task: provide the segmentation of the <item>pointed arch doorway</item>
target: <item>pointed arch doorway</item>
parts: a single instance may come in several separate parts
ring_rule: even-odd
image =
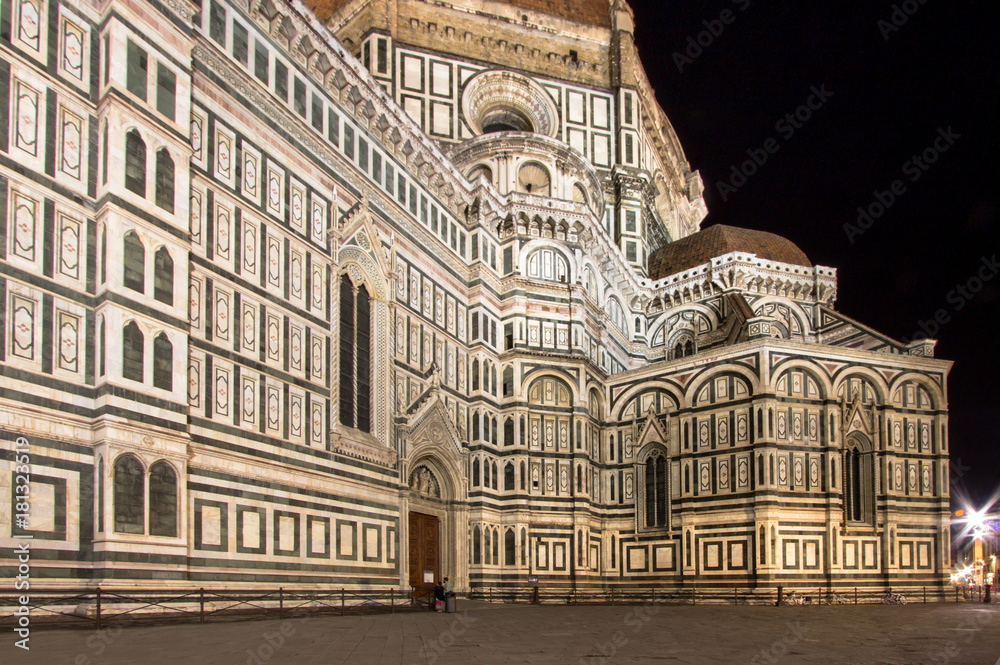
[[[412,587],[416,594],[432,588],[435,582],[448,576],[455,591],[465,591],[468,587],[467,545],[468,514],[465,472],[468,462],[468,452],[462,444],[441,398],[436,382],[418,401],[422,404],[412,415],[408,424],[400,427],[401,448],[403,452],[401,480],[405,487],[401,495],[401,527],[405,528],[405,559],[400,570],[401,583]]]
[[[435,582],[441,579],[440,556],[440,520],[437,516],[411,511],[409,515],[409,584],[415,591],[419,590],[428,591],[433,588]]]

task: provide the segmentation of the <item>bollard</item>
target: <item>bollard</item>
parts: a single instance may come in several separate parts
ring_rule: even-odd
[[[279,588],[279,619],[283,619],[283,588]]]
[[[738,606],[738,589],[734,587],[734,606]]]
[[[394,614],[394,589],[390,589],[390,602],[391,614]]]
[[[783,588],[780,584],[777,589],[777,600],[775,606],[780,606],[782,602],[783,592]]]
[[[101,608],[101,588],[98,586],[96,590],[96,612],[95,616],[96,622],[96,626],[99,631],[102,627]]]
[[[858,590],[856,586],[854,589],[854,604],[857,605],[858,603]]]
[[[343,616],[345,612],[345,606],[346,602],[345,595],[345,591],[342,587],[341,594],[342,605],[341,608],[341,616]]]
[[[611,600],[611,604],[613,607],[615,603],[614,594],[614,587],[612,586],[610,592]]]
[[[692,605],[696,605],[696,589],[692,588]]]
[[[926,587],[923,587],[923,603],[926,604],[927,602],[927,591]]]
[[[200,590],[200,623],[205,624],[204,596],[204,590],[202,587]]]

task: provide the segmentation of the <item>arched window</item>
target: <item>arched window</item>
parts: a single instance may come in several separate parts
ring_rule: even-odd
[[[107,254],[107,232],[103,225],[101,231],[100,252],[101,256],[100,261],[100,283],[103,284],[106,282]]]
[[[496,417],[493,417],[491,423],[491,442],[494,446],[498,444],[498,421]]]
[[[479,361],[474,359],[472,363],[472,390],[475,391],[479,390],[480,378],[480,368]]]
[[[157,206],[170,213],[174,213],[174,163],[166,148],[162,148],[157,151],[156,158],[155,187],[155,201]]]
[[[497,395],[497,376],[496,367],[492,365],[491,370],[491,386],[490,393],[495,396]]]
[[[339,415],[340,423],[367,433],[371,433],[371,393],[370,389],[371,375],[371,308],[369,295],[365,285],[355,288],[348,275],[341,276],[340,293],[340,411]]]
[[[145,275],[145,248],[139,236],[132,230],[125,234],[123,242],[123,285],[127,288],[134,290],[140,293],[144,293]]]
[[[504,491],[515,491],[515,469],[513,463],[508,463],[505,465],[504,476]]]
[[[565,257],[558,251],[547,248],[540,248],[529,254],[526,260],[526,272],[529,277],[547,281],[564,283],[569,280],[569,265]]]
[[[161,247],[155,252],[154,259],[154,299],[165,304],[173,306],[173,290],[174,264],[169,252],[165,247]]]
[[[123,327],[123,378],[139,382],[144,381],[144,336],[135,321],[130,321]]]
[[[495,491],[499,488],[498,477],[498,466],[496,462],[493,462],[492,467],[492,487]]]
[[[606,308],[612,325],[623,335],[627,335],[627,326],[623,308],[619,301],[615,298],[609,298],[606,304]]]
[[[583,567],[584,565],[584,551],[583,532],[578,530],[577,545],[577,552],[578,566]]]
[[[480,439],[480,414],[477,412],[473,413],[472,420],[472,440],[475,441]]]
[[[874,511],[874,485],[873,460],[870,446],[867,441],[853,435],[847,441],[844,468],[846,478],[843,490],[843,496],[846,520],[854,522],[873,523]]]
[[[500,561],[499,554],[499,543],[500,537],[499,530],[495,529],[493,533],[492,552],[492,563],[495,565],[499,565]]]
[[[490,555],[491,551],[491,538],[492,530],[489,528],[484,529],[485,545],[485,557],[484,563],[488,565],[492,563]]]
[[[168,391],[172,390],[173,366],[173,351],[171,342],[165,333],[160,333],[154,338],[153,353],[153,383],[154,387]]]
[[[504,446],[513,446],[515,442],[514,439],[514,421],[512,417],[507,417],[504,422]]]
[[[582,465],[578,465],[576,471],[577,471],[576,476],[576,488],[577,494],[581,494],[583,492],[582,481]]]
[[[520,490],[525,492],[526,488],[526,466],[524,462],[521,462],[520,467]]]
[[[105,377],[106,367],[106,327],[104,318],[102,315],[99,320],[98,331],[98,376]]]
[[[759,541],[758,545],[759,549],[759,560],[761,565],[766,565],[766,531],[764,526],[761,526],[759,530]]]
[[[140,461],[133,455],[125,454],[116,460],[114,466],[114,530],[121,533],[144,534],[144,470]]]
[[[98,457],[97,480],[97,531],[103,533],[105,528],[104,525],[105,516],[104,497],[105,488],[104,465],[104,461],[103,457]]]
[[[177,483],[176,474],[168,462],[160,461],[153,464],[150,469],[149,492],[149,527],[151,535],[173,537],[177,537]]]
[[[610,479],[610,499],[612,502],[616,501],[616,483],[615,476],[611,474]]]
[[[610,562],[611,568],[616,568],[616,540],[615,536],[611,536],[610,558]]]
[[[504,565],[509,566],[514,566],[516,563],[516,548],[515,533],[513,529],[509,529],[505,532],[504,541]]]
[[[521,533],[521,543],[522,561],[522,565],[527,565],[528,557],[528,546],[527,533],[526,529],[522,528]]]
[[[645,527],[650,528],[667,527],[667,520],[666,459],[662,453],[656,452],[647,458],[645,465],[645,481],[644,485],[645,499]]]
[[[481,564],[481,533],[480,528],[478,525],[473,528],[473,564]]]
[[[138,131],[133,129],[126,134],[125,175],[125,185],[126,189],[144,198],[146,194],[146,146]]]
[[[758,485],[763,486],[765,481],[764,476],[764,467],[763,456],[759,454],[758,459]]]
[[[478,458],[473,460],[472,471],[472,485],[477,488],[480,484],[480,462]]]
[[[513,368],[510,366],[506,366],[503,371],[503,397],[513,397],[514,393],[513,380]]]

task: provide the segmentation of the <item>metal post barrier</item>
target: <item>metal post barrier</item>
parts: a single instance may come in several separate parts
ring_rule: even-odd
[[[283,619],[283,588],[279,588],[279,619]]]
[[[96,590],[96,612],[95,616],[96,622],[96,627],[99,631],[102,627],[101,606],[101,588],[98,586]]]
[[[692,588],[692,605],[696,605],[696,589]]]
[[[923,587],[922,592],[923,590],[923,603],[926,604],[927,602],[927,591],[926,587]]]
[[[394,589],[390,589],[390,603],[391,613],[394,614]]]
[[[783,593],[783,589],[781,585],[779,585],[777,589],[777,597],[776,606],[780,606],[782,602]]]
[[[342,602],[341,609],[341,616],[343,616],[345,612],[346,598],[345,591],[342,587],[341,594],[341,598]]]
[[[613,607],[615,604],[614,591],[614,587],[612,586],[610,590],[611,604]]]
[[[858,590],[856,586],[854,589],[854,604],[857,605],[858,603]]]
[[[204,595],[204,590],[202,587],[200,590],[200,623],[205,624],[205,618]]]
[[[734,606],[738,606],[738,589],[734,587]]]

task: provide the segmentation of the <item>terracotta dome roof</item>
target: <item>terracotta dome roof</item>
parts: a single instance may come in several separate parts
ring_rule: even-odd
[[[719,225],[715,225],[665,246],[653,253],[649,259],[648,271],[651,279],[656,280],[702,265],[714,258],[736,251],[752,253],[763,259],[812,268],[812,263],[801,249],[788,239],[769,232]]]
[[[608,0],[506,0],[507,4],[560,17],[569,20],[590,25],[611,28],[610,7]]]
[[[548,14],[584,24],[607,28],[611,28],[610,9],[609,0],[495,0],[503,4],[507,4],[530,10]],[[333,14],[353,0],[305,0],[308,5],[321,21],[327,21]]]

